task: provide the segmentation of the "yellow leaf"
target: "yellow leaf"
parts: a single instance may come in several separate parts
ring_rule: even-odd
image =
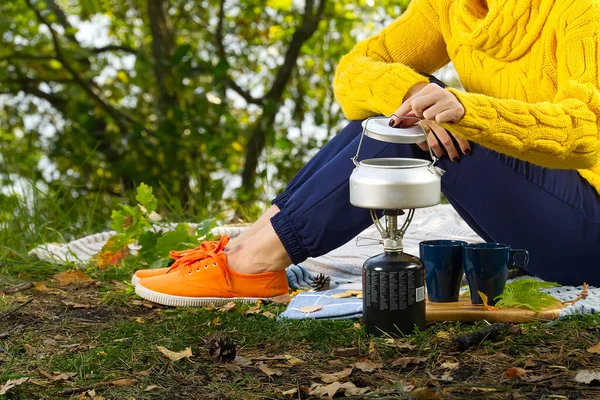
[[[306,313],[310,313],[318,311],[322,309],[323,307],[324,306],[316,305],[306,305],[308,306],[303,306],[297,309],[301,312]]]
[[[192,356],[192,352],[191,347],[187,347],[185,350],[178,352],[171,351],[166,348],[162,346],[157,346],[157,349],[164,355],[168,358],[173,361],[177,361],[183,358],[188,358]]]
[[[117,380],[111,381],[111,384],[116,387],[129,386],[135,385],[134,384],[138,381],[131,379],[119,379]]]
[[[268,0],[267,2],[267,6],[276,10],[287,11],[291,10],[293,4],[293,0]]]
[[[125,83],[128,83],[129,81],[129,77],[127,73],[123,71],[119,71],[117,74],[117,78],[121,81]]]
[[[233,148],[233,149],[237,151],[237,152],[241,152],[245,149],[244,148],[239,142],[235,141],[231,144]]]
[[[587,349],[588,352],[593,353],[600,354],[600,342],[595,345]]]
[[[46,285],[45,282],[36,282],[34,286],[35,290],[39,292],[48,292],[49,290]]]
[[[63,68],[62,64],[60,61],[56,60],[50,60],[48,64],[49,67],[55,70],[59,70],[59,69]]]
[[[218,311],[225,312],[231,311],[235,310],[236,306],[235,302],[230,302],[218,308]]]
[[[93,282],[93,279],[81,271],[79,270],[71,270],[60,273],[53,275],[53,279],[57,280],[60,286],[65,286],[71,284],[79,285]]]

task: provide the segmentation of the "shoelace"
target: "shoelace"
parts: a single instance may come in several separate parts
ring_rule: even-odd
[[[229,236],[224,235],[221,239],[216,247],[212,250],[201,246],[198,248],[176,253],[184,253],[170,268],[168,272],[183,266],[186,268],[186,271],[190,276],[193,272],[195,264],[203,260],[205,270],[211,266],[215,267],[218,266],[218,259],[217,254],[223,251],[230,239]],[[230,275],[227,268],[220,268],[226,281],[227,286],[230,286]],[[196,272],[200,272],[201,265],[195,267]]]

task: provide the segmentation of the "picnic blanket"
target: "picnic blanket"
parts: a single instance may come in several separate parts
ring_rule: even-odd
[[[337,284],[330,290],[319,292],[312,291],[299,293],[293,298],[285,311],[281,314],[279,318],[300,319],[335,319],[358,318],[362,317],[362,299],[352,298],[335,298],[331,295],[349,290],[358,290],[362,288],[361,281]],[[562,310],[559,317],[581,314],[594,314],[600,312],[600,288],[588,287],[588,298],[579,300],[573,305],[567,307]],[[572,300],[580,294],[583,288],[582,286],[561,286],[542,290],[561,301],[567,301]],[[308,306],[322,306],[318,311],[304,312],[300,309]],[[509,283],[525,277],[520,277],[506,281]],[[295,267],[296,271],[303,267]]]

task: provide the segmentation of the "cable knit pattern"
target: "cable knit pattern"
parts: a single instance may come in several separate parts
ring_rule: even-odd
[[[379,114],[390,114],[397,109],[411,86],[423,80],[414,71],[432,72],[451,59],[467,92],[449,89],[465,107],[465,115],[459,122],[443,124],[451,132],[497,151],[546,167],[576,170],[600,192],[600,0],[413,0],[408,10],[397,20],[378,35],[359,43],[340,63],[334,83],[337,99],[348,119],[357,119]]]

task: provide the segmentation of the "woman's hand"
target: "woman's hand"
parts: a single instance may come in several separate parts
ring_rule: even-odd
[[[418,117],[422,119],[422,123],[430,129],[434,134],[427,134],[427,142],[437,157],[441,157],[446,153],[453,162],[458,162],[460,157],[459,152],[455,145],[456,142],[463,154],[468,155],[472,152],[468,141],[453,135],[439,124],[447,122],[458,122],[464,115],[464,107],[452,93],[435,84],[429,84],[409,94],[401,106],[394,115],[403,116]],[[414,124],[414,120],[402,119],[392,116],[389,125],[396,127],[404,127]],[[422,150],[429,151],[426,142],[417,143]]]
[[[464,115],[465,111],[463,106],[451,92],[435,84],[428,84],[416,93],[405,100],[395,114],[402,116],[412,113],[414,116],[441,124],[449,122],[458,122]]]
[[[455,145],[456,142],[464,155],[471,155],[471,149],[468,141],[452,134],[435,122],[427,120],[422,120],[423,124],[428,127],[431,131],[427,136],[427,142],[421,142],[417,144],[423,151],[429,151],[427,144],[429,145],[436,156],[439,158],[447,153],[449,158],[454,162],[459,162],[460,158],[460,154]]]

